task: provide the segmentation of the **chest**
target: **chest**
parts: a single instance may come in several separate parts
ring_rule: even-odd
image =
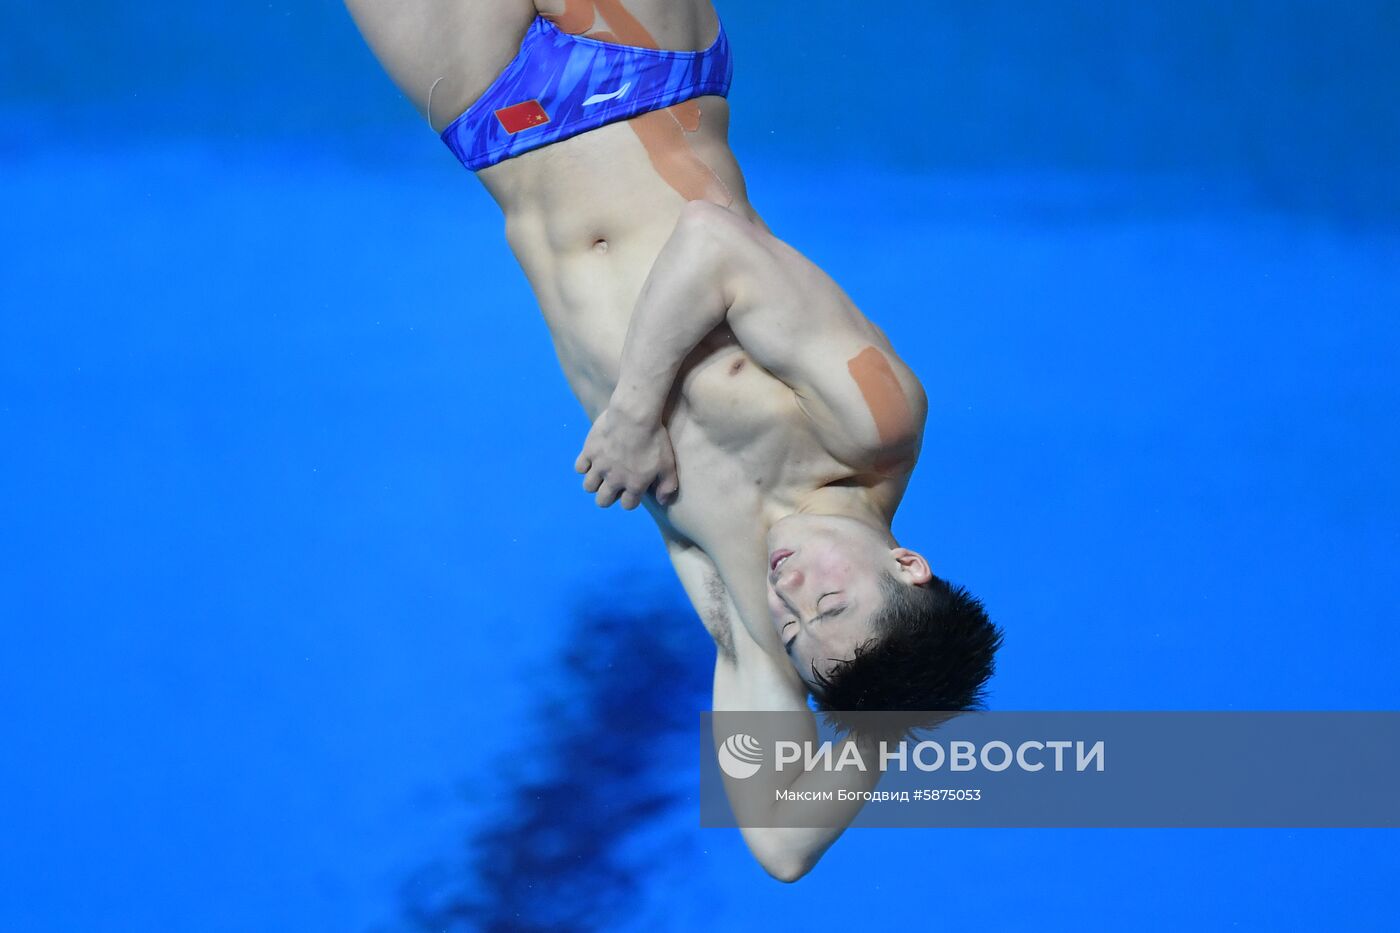
[[[689,361],[677,388],[667,425],[677,462],[681,493],[665,517],[679,533],[707,549],[721,545],[726,548],[751,539],[759,546],[766,530],[766,513],[785,508],[799,491],[822,485],[842,469],[819,444],[791,389],[757,366],[736,344],[708,348],[701,358]]]

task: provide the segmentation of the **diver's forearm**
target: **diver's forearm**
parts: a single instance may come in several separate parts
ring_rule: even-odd
[[[683,361],[705,337],[725,320],[729,306],[724,285],[723,247],[713,236],[702,210],[688,206],[676,228],[658,256],[640,294],[627,333],[620,362],[618,381],[609,406],[633,419],[645,422],[659,422]]]

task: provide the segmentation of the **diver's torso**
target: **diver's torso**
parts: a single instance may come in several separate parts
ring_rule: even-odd
[[[656,258],[674,228],[685,201],[660,177],[635,133],[623,121],[526,154],[479,173],[505,213],[508,242],[530,282],[547,323],[562,370],[592,421],[606,407],[618,377],[619,360],[635,303]],[[753,362],[724,325],[688,356],[679,376],[666,422],[678,463],[681,495],[669,509],[650,508],[659,525],[702,549],[714,561],[744,615],[765,614],[766,532],[772,517],[792,512],[796,495],[845,478],[850,473],[818,441],[792,390]],[[701,98],[704,119],[689,144],[730,190],[735,211],[761,224],[748,203],[741,173],[727,145],[727,106],[721,98]]]

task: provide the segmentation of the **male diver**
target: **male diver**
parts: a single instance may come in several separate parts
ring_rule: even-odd
[[[1001,636],[974,597],[934,575],[923,556],[896,543],[889,528],[919,453],[927,405],[921,385],[881,333],[824,272],[770,233],[748,203],[743,177],[727,144],[727,95],[732,71],[728,40],[708,0],[346,0],[353,17],[386,69],[463,164],[476,173],[505,213],[507,238],[537,297],[567,380],[594,423],[576,465],[599,506],[645,504],[661,532],[675,571],[716,645],[713,709],[807,711],[809,693],[823,710],[955,710],[978,706]],[[785,881],[805,875],[842,829],[744,828],[745,841],[767,872]],[[740,823],[779,826],[781,817],[748,811]],[[821,777],[802,774],[791,786],[805,789]]]

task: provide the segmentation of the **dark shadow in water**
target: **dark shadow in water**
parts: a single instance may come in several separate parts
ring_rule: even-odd
[[[708,708],[714,652],[688,603],[671,598],[635,598],[624,585],[576,610],[565,652],[532,722],[522,729],[522,756],[532,768],[475,828],[461,857],[437,860],[414,873],[402,889],[403,914],[410,927],[436,931],[507,931],[605,929],[617,927],[643,891],[643,870],[634,850],[666,815],[695,800],[684,780],[695,751],[699,712]]]

